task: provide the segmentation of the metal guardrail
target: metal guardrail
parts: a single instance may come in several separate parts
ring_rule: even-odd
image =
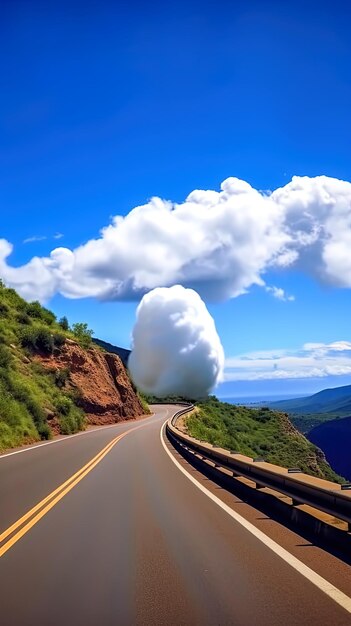
[[[202,460],[213,462],[216,466],[231,470],[234,476],[242,476],[256,483],[257,488],[267,487],[292,498],[293,505],[300,504],[305,504],[342,520],[348,523],[348,531],[351,532],[351,492],[348,485],[342,486],[336,483],[312,477],[303,473],[296,468],[290,469],[267,463],[262,459],[252,459],[235,452],[231,452],[207,443],[202,442],[181,432],[175,425],[178,418],[193,409],[194,405],[189,405],[177,412],[167,423],[166,429],[169,437],[190,451],[197,454]]]

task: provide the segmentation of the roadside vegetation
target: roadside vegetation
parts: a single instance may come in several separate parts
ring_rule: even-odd
[[[145,396],[142,392],[136,390],[137,396],[140,402],[143,409],[145,415],[147,415],[151,413],[151,412],[148,401]]]
[[[161,403],[175,403],[191,402],[195,402],[195,400],[193,400],[186,398],[182,396],[172,395],[170,395],[160,398],[154,395],[150,394],[142,393],[143,398],[145,399],[147,403],[151,404],[156,403],[154,404]]]
[[[221,402],[216,397],[212,396],[207,401],[197,403],[198,410],[193,412],[185,421],[185,425],[190,435],[194,437],[222,447],[255,458],[259,457],[269,462],[286,467],[298,467],[305,473],[338,482],[342,482],[341,478],[335,473],[325,459],[323,453],[292,426],[286,414],[273,411],[266,407],[254,408],[243,407]]]
[[[33,358],[36,354],[47,355],[53,354],[61,348],[67,338],[76,339],[84,349],[91,345],[92,331],[84,324],[75,324],[71,330],[66,317],[57,321],[55,315],[38,302],[28,303],[19,296],[15,290],[7,288],[0,280],[0,451],[27,442],[50,438],[52,432],[48,422],[54,420],[62,434],[73,433],[84,428],[85,421],[83,412],[77,406],[76,392],[69,385],[69,369],[49,370]]]

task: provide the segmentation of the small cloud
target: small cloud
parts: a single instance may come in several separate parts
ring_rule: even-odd
[[[289,301],[291,302],[295,300],[295,296],[286,294],[286,293],[283,288],[279,288],[275,286],[266,286],[266,292],[272,294],[274,298],[285,302]]]
[[[42,241],[46,240],[48,238],[45,236],[32,236],[23,240],[24,245],[25,244]]]
[[[51,237],[45,236],[39,236],[35,235],[27,238],[23,240],[24,245],[25,244],[43,241],[47,240]],[[63,233],[57,232],[52,238],[56,240],[58,240],[64,237]]]

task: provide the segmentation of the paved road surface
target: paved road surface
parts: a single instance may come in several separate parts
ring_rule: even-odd
[[[3,626],[50,626],[183,625],[286,626],[317,625],[346,626],[351,623],[351,615],[234,520],[191,482],[172,461],[161,442],[159,428],[175,407],[155,407],[156,414],[151,418],[97,430],[27,451],[0,458],[0,604],[0,621]],[[66,481],[65,486],[19,523],[14,523]],[[347,587],[346,575],[350,575],[350,568],[341,563],[341,578]],[[193,477],[198,473],[183,460],[182,464]],[[219,488],[207,480],[207,486],[220,495]],[[110,449],[106,445],[123,435]],[[167,448],[180,459],[168,442]]]

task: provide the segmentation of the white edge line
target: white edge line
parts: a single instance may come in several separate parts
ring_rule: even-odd
[[[3,454],[0,454],[0,461],[5,458],[14,455],[35,450],[42,447],[54,444],[60,443],[72,438],[90,434],[116,426],[124,424],[129,424],[135,420],[126,420],[112,424],[107,425],[98,427],[93,429],[84,431],[70,435],[63,436],[59,439],[54,440],[35,445],[29,446],[25,446],[19,450]],[[149,418],[153,417],[156,413],[153,413],[148,416]],[[140,421],[139,419],[135,421]]]
[[[298,559],[239,514],[228,506],[219,498],[213,494],[197,480],[180,464],[167,447],[163,435],[166,423],[161,426],[160,434],[161,444],[168,455],[173,462],[178,468],[194,485],[237,522],[264,544],[278,556],[313,584],[320,590],[344,609],[351,614],[351,598]]]

